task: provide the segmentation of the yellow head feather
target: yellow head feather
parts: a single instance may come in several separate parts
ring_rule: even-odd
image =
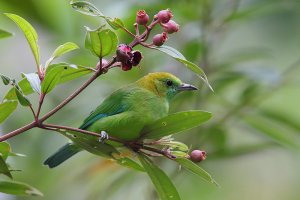
[[[180,79],[173,75],[169,73],[165,72],[156,72],[154,73],[150,73],[147,75],[143,77],[136,82],[139,86],[149,90],[160,96],[166,96],[167,94],[167,86],[166,88],[165,82],[166,80],[170,80],[174,82],[177,86],[178,85],[182,83]]]

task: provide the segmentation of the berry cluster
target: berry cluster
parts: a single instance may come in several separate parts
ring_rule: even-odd
[[[160,46],[164,44],[168,39],[168,35],[179,31],[179,25],[175,21],[171,20],[173,16],[172,12],[168,9],[164,10],[160,10],[153,18],[152,22],[149,25],[149,16],[145,10],[139,10],[136,14],[136,22],[134,25],[136,28],[136,34],[130,33],[130,34],[135,37],[134,41],[130,45],[124,44],[120,44],[117,49],[116,55],[116,59],[120,64],[122,70],[126,71],[131,70],[133,66],[137,66],[140,62],[142,58],[142,54],[138,51],[133,51],[132,48],[138,44],[148,48],[152,48],[154,46]],[[151,31],[157,23],[163,28],[163,32],[159,34],[154,35],[152,39],[152,43],[150,44],[145,43],[149,36]],[[145,27],[145,31],[141,34],[139,32],[139,26]]]

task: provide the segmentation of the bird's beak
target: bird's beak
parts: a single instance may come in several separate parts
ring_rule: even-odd
[[[183,83],[179,86],[178,90],[180,91],[193,90],[197,90],[199,89],[194,86],[189,84]]]

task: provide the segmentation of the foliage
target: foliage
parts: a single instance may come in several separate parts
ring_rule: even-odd
[[[194,181],[193,176],[186,176],[170,166],[168,162],[155,159],[171,178],[179,188],[182,199],[193,199],[196,192],[204,199],[227,198],[233,199],[233,189],[236,197],[242,191],[252,199],[263,190],[264,194],[271,199],[281,199],[280,190],[273,190],[281,183],[280,178],[287,178],[286,173],[271,173],[287,164],[283,154],[299,148],[299,135],[297,103],[292,100],[297,98],[294,82],[297,78],[299,62],[292,62],[296,57],[291,44],[296,44],[298,15],[295,11],[299,8],[294,1],[285,2],[264,0],[260,1],[191,1],[185,2],[185,7],[179,2],[160,2],[131,4],[130,2],[118,5],[110,4],[119,8],[122,19],[107,17],[89,2],[73,2],[72,6],[91,17],[80,16],[71,13],[73,25],[77,27],[87,23],[92,27],[98,23],[98,17],[109,24],[102,29],[117,28],[118,40],[130,43],[131,37],[124,30],[132,25],[133,13],[121,7],[125,5],[135,11],[141,7],[152,14],[159,9],[169,7],[178,18],[181,31],[166,44],[179,49],[185,56],[182,62],[204,80],[208,77],[214,90],[213,94],[197,83],[201,92],[195,95],[184,95],[176,100],[171,108],[172,112],[188,108],[205,108],[214,113],[214,117],[203,126],[192,129],[188,134],[176,134],[175,138],[195,148],[205,147],[208,152],[208,159],[203,167],[210,169],[221,184],[222,192],[218,195],[206,185]],[[113,170],[115,166],[104,162],[95,168],[100,175],[81,180],[92,183],[88,189],[82,187],[82,191],[87,191],[86,198],[114,198],[119,191],[123,194],[133,188],[147,187],[146,183],[139,181],[140,176],[118,168],[120,173]],[[56,12],[57,6],[48,6],[47,10],[42,6],[30,1],[27,7],[21,2],[12,6],[18,10],[24,10],[23,17],[35,16],[35,23],[40,23],[51,33],[56,33],[58,41],[73,41],[80,45],[83,37],[79,31],[62,24],[71,18],[63,14],[70,8],[63,8],[65,12]],[[113,71],[107,76],[102,76],[105,83],[117,85],[135,80],[142,73],[159,70],[167,70],[159,66],[173,66],[168,69],[188,80],[194,80],[192,74],[184,73],[179,54],[168,53],[180,63],[173,62],[157,53],[144,48],[142,70],[129,72],[130,76]],[[66,83],[65,88],[81,81],[83,76],[93,74],[95,70],[93,66],[95,61],[90,55],[86,56],[84,48],[75,51],[72,57],[66,62],[50,63],[46,70],[49,72],[56,67],[66,66],[57,84]],[[24,74],[23,79],[14,82],[20,87],[23,97],[35,92],[40,93],[37,73],[30,73],[29,78]],[[11,89],[4,95],[4,102],[17,106],[19,101],[11,78],[7,76]],[[144,170],[134,156],[126,157],[122,157],[114,161],[138,169]],[[69,123],[69,113],[85,113],[84,109],[74,110],[73,106],[68,112],[60,112],[53,121]],[[205,181],[211,179],[199,168],[194,168],[184,158],[181,162],[187,164],[186,169],[196,174],[200,173]],[[60,87],[54,88],[48,97],[50,106],[56,106],[57,101],[56,92],[60,92]],[[88,164],[83,158],[73,162],[83,170],[89,171],[92,164]],[[53,140],[53,135],[42,134],[44,139],[37,139],[36,146],[46,146],[43,140]],[[241,165],[247,173],[252,166],[252,170],[247,179],[243,177],[238,177]],[[270,184],[259,185],[259,190],[254,186],[257,180],[250,182],[257,176]],[[279,187],[291,191],[297,186],[287,182]],[[15,109],[7,109],[0,118],[5,120]],[[18,123],[14,123],[8,118],[3,127],[15,127]],[[55,172],[47,172],[47,176],[51,185]],[[101,8],[105,3],[101,1],[99,8],[107,13],[111,10]],[[269,170],[267,160],[276,160]],[[181,150],[178,155],[187,155],[189,150]],[[293,169],[296,159],[293,155],[293,161],[288,169]],[[99,91],[99,85],[92,87],[94,91]],[[284,197],[293,198],[292,191]],[[43,12],[33,12],[33,8],[43,10]],[[70,170],[62,168],[57,174]],[[234,171],[233,175],[227,173],[229,168]],[[152,197],[151,191],[147,193],[142,195]],[[222,183],[233,184],[231,189],[229,184],[223,187]],[[268,173],[273,177],[266,181]],[[164,46],[154,48],[157,50],[165,48]],[[90,99],[91,104],[99,100]],[[168,145],[178,141],[167,141]],[[175,156],[177,148],[171,150]],[[118,76],[118,82],[111,77]],[[4,40],[14,41],[13,37]],[[202,66],[196,69],[193,64]],[[30,177],[24,172],[23,177]],[[297,175],[293,174],[296,183]],[[56,190],[62,185],[57,184]],[[68,85],[74,79],[78,80]],[[291,99],[291,93],[296,96]],[[243,156],[251,153],[253,156]],[[74,166],[72,162],[67,167]],[[78,180],[71,179],[77,184]],[[31,138],[29,133],[26,138]],[[189,184],[182,181],[187,180]],[[240,178],[244,178],[241,183]]]

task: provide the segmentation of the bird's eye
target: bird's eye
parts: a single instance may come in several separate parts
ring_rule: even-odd
[[[174,83],[170,80],[167,80],[166,82],[167,86],[172,86],[173,84]]]

